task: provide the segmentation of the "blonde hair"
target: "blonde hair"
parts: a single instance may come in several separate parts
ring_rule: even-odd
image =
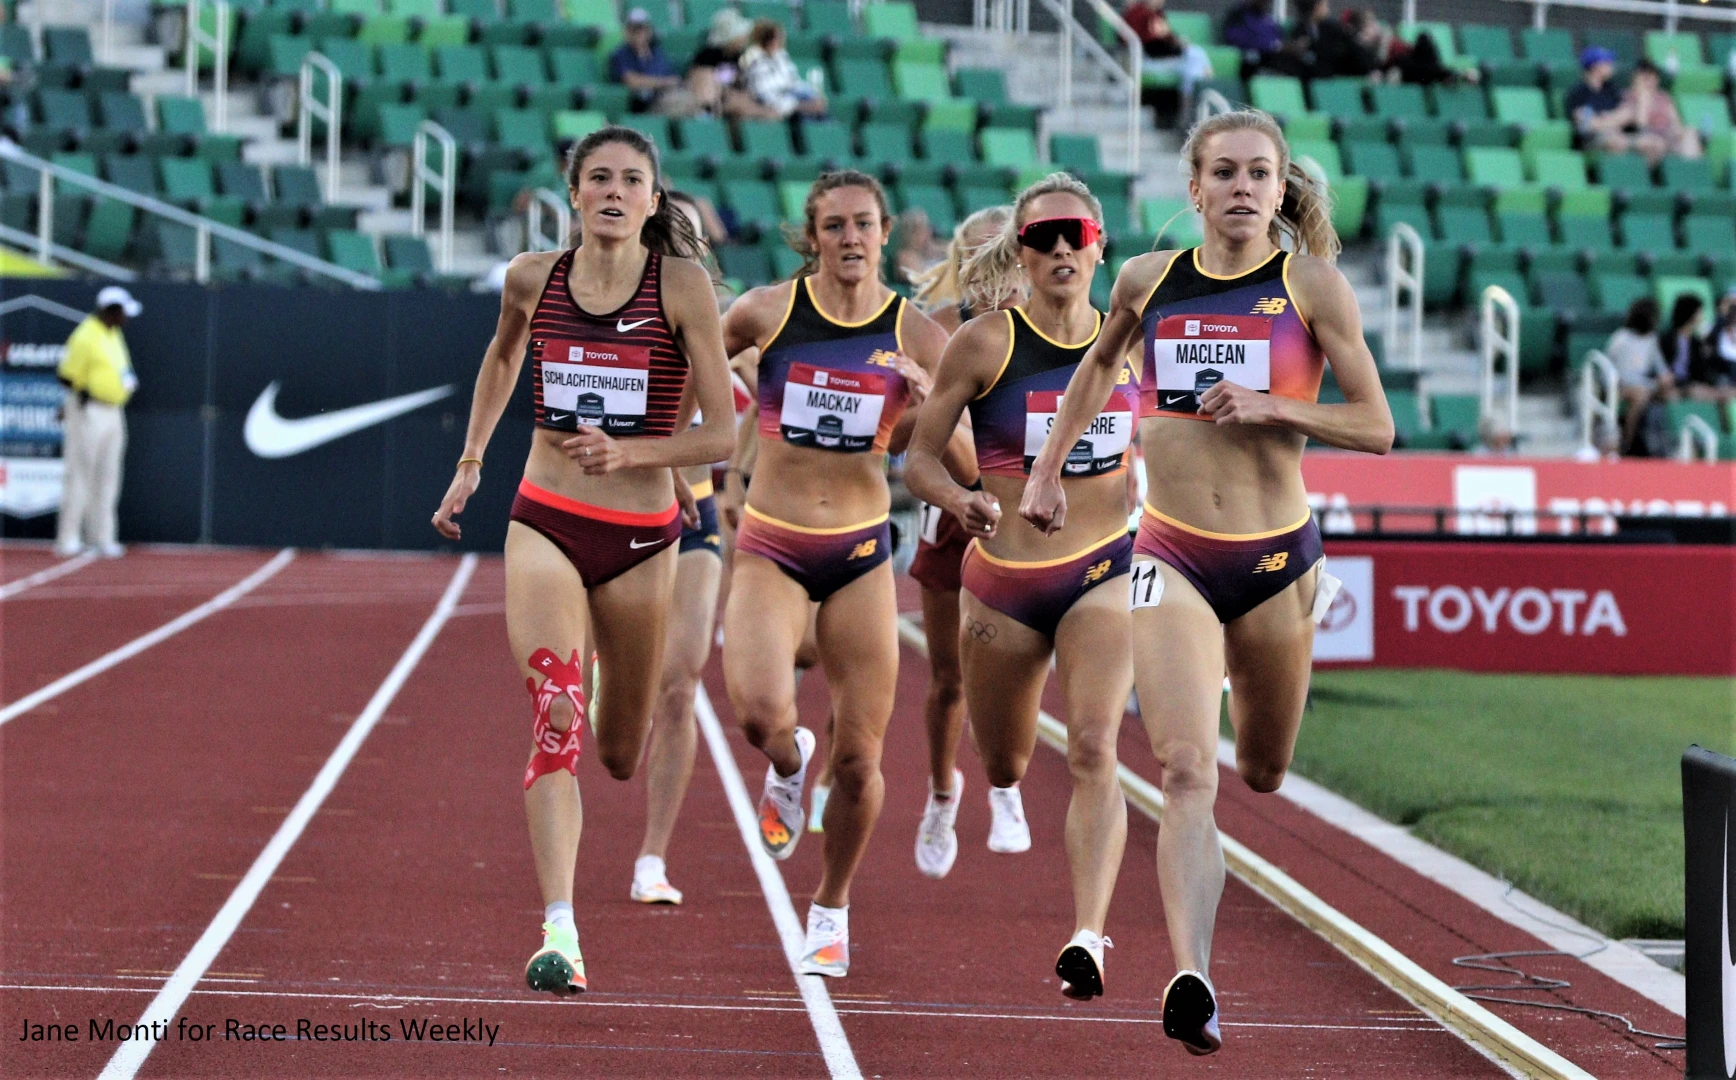
[[[956,226],[943,260],[912,278],[916,288],[915,303],[927,314],[942,308],[959,304],[964,299],[960,278],[962,264],[993,237],[971,243],[971,238],[981,231],[992,228],[997,233],[1013,215],[1012,206],[1000,205],[978,210],[968,216]]]
[[[1305,170],[1293,160],[1286,140],[1276,120],[1268,113],[1253,108],[1213,115],[1199,123],[1190,131],[1180,153],[1197,179],[1206,142],[1214,136],[1233,131],[1254,131],[1267,136],[1279,153],[1279,174],[1285,182],[1285,195],[1269,226],[1269,235],[1275,246],[1283,247],[1285,238],[1289,238],[1291,250],[1334,261],[1341,250],[1342,244],[1331,222],[1331,196],[1326,183]]]
[[[858,187],[868,191],[875,198],[884,228],[892,221],[886,192],[879,181],[869,174],[853,169],[838,169],[822,173],[811,185],[804,203],[804,222],[800,227],[785,223],[782,228],[787,245],[803,258],[803,264],[793,276],[797,278],[810,276],[818,270],[820,262],[819,248],[816,235],[817,202],[826,192],[848,187]],[[881,254],[877,248],[872,254],[878,258]]]
[[[974,309],[989,310],[996,308],[1018,293],[1023,284],[1023,268],[1019,260],[1020,245],[1018,235],[1024,213],[1031,202],[1042,195],[1058,193],[1072,194],[1082,200],[1101,227],[1103,215],[1099,201],[1082,181],[1068,173],[1056,171],[1026,188],[1016,198],[1010,215],[992,240],[982,246],[965,260],[958,274],[962,296]]]

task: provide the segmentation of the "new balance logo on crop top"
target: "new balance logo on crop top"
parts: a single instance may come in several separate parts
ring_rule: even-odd
[[[1199,413],[1199,398],[1222,380],[1254,390],[1309,401],[1317,400],[1325,359],[1288,291],[1287,274],[1291,253],[1279,252],[1247,273],[1225,279],[1199,269],[1197,248],[1178,253],[1155,286],[1142,311],[1146,362],[1142,390],[1141,416],[1178,416],[1210,420]]]
[[[537,425],[571,432],[582,425],[596,427],[613,437],[651,436],[666,437],[673,434],[674,419],[689,370],[664,316],[660,290],[661,255],[650,253],[638,288],[620,309],[599,316],[583,310],[573,301],[567,280],[573,257],[570,250],[557,259],[532,318],[530,352]]]

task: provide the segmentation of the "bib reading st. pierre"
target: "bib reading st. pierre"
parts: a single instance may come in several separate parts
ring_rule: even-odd
[[[610,436],[637,435],[643,432],[647,409],[650,357],[649,347],[620,344],[599,347],[591,343],[548,339],[539,343],[543,396],[544,426],[573,431],[580,425],[596,426]]]
[[[784,441],[793,445],[837,452],[856,453],[872,449],[885,403],[885,378],[879,374],[838,371],[795,362],[789,366],[780,417],[780,432]]]
[[[1070,450],[1063,466],[1063,477],[1096,476],[1111,472],[1120,467],[1132,438],[1134,415],[1119,392],[1111,397],[1105,410],[1094,418],[1084,435]],[[1027,391],[1024,467],[1028,474],[1052,428],[1063,398],[1063,391]]]
[[[1229,381],[1256,391],[1270,391],[1270,344],[1273,316],[1179,314],[1162,318],[1155,329],[1152,352],[1157,410],[1192,414],[1199,410],[1199,397],[1219,381]]]

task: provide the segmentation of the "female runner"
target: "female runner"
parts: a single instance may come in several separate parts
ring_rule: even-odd
[[[1166,812],[1158,843],[1157,870],[1177,973],[1164,993],[1164,1031],[1198,1055],[1221,1046],[1215,994],[1208,976],[1211,940],[1225,872],[1213,813],[1221,684],[1227,668],[1239,774],[1256,792],[1276,791],[1291,760],[1309,680],[1314,620],[1324,613],[1336,583],[1318,573],[1323,548],[1306,500],[1299,463],[1306,437],[1351,450],[1385,453],[1394,431],[1352,290],[1332,262],[1339,248],[1322,185],[1292,163],[1282,132],[1267,113],[1246,110],[1212,117],[1193,129],[1182,151],[1192,170],[1190,192],[1204,219],[1204,240],[1197,250],[1153,252],[1128,261],[1115,284],[1106,328],[1071,380],[1050,436],[1034,464],[1019,513],[1047,533],[1066,524],[1069,493],[1059,480],[1072,448],[1115,387],[1125,350],[1144,335],[1141,436],[1149,490],[1133,562],[1131,590],[1133,653],[1143,717],[1163,772]],[[1347,403],[1321,406],[1315,399],[1328,357]]]
[[[919,584],[930,671],[925,711],[930,766],[929,793],[916,838],[915,858],[919,871],[932,878],[944,878],[955,862],[958,846],[955,828],[964,776],[956,767],[957,748],[964,724],[963,676],[958,651],[960,570],[970,538],[957,518],[926,502],[921,506],[917,550],[908,573]],[[966,260],[997,237],[1011,216],[1011,207],[996,206],[974,212],[956,227],[946,258],[917,282],[916,303],[940,325],[952,333],[978,313],[964,295],[959,275]],[[992,851],[1014,853],[1028,850],[1031,842],[1017,786],[990,789],[991,826],[988,845]],[[945,463],[953,481],[980,490],[979,472],[968,426],[960,425],[947,443]],[[1000,306],[1015,304],[1021,297],[1010,294]]]
[[[1064,828],[1075,901],[1075,934],[1056,960],[1064,994],[1085,999],[1102,994],[1103,928],[1126,837],[1126,809],[1116,776],[1115,741],[1132,680],[1125,581],[1131,554],[1124,475],[1139,390],[1137,372],[1123,365],[1117,373],[1114,397],[1066,457],[1068,490],[1078,508],[1067,529],[1045,534],[1015,517],[1002,521],[1000,506],[1016,502],[1068,379],[1097,336],[1103,320],[1088,299],[1094,272],[1102,256],[1101,207],[1080,180],[1058,172],[1024,190],[1000,235],[964,265],[968,293],[991,308],[1029,283],[1029,305],[970,321],[949,342],[935,386],[918,419],[905,480],[914,494],[954,515],[973,538],[963,566],[961,654],[974,739],[995,792],[1007,791],[1022,778],[1035,746],[1040,699],[1053,657],[1066,702],[1069,768],[1074,787]],[[955,482],[937,456],[965,409],[969,408],[983,488],[971,491]]]
[[[544,942],[525,968],[530,988],[572,994],[587,988],[571,901],[582,818],[576,772],[585,702],[582,659],[596,652],[609,689],[591,712],[599,759],[616,779],[629,779],[639,761],[654,698],[676,569],[675,541],[681,529],[673,468],[718,460],[728,452],[731,437],[729,384],[720,325],[709,276],[693,259],[704,250],[685,217],[663,201],[656,148],[636,130],[609,126],[579,141],[570,154],[567,179],[584,240],[573,250],[518,255],[509,266],[499,322],[479,373],[462,459],[433,522],[442,535],[458,539],[456,516],[479,485],[483,452],[510,397],[529,345],[538,429],[512,509],[505,547],[507,632],[532,698],[533,746],[523,779],[533,852],[545,905]],[[678,434],[672,430],[689,373],[705,422]]]
[[[844,170],[823,174],[810,189],[799,247],[808,263],[795,280],[749,291],[723,320],[729,352],[759,346],[759,455],[737,538],[733,581],[725,614],[724,668],[732,705],[749,741],[771,760],[759,809],[761,845],[776,859],[790,856],[803,830],[802,789],[815,741],[812,732],[795,725],[794,663],[813,602],[818,602],[817,646],[832,698],[835,735],[830,747],[835,782],[826,811],[823,876],[809,911],[802,971],[842,977],[848,970],[848,889],[882,804],[881,748],[892,705],[898,655],[884,455],[907,439],[909,423],[899,418],[922,395],[945,342],[945,332],[882,284],[880,266],[890,218],[881,185],[866,173]]]

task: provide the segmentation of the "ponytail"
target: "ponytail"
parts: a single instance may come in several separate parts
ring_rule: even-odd
[[[964,300],[977,310],[994,310],[1019,294],[1028,286],[1019,257],[1020,245],[1018,237],[1025,211],[1031,201],[1044,194],[1063,193],[1074,195],[1084,202],[1101,227],[1103,216],[1100,202],[1083,182],[1069,173],[1055,172],[1027,187],[1017,196],[1011,213],[995,236],[964,261],[958,276]]]
[[[1250,130],[1266,135],[1279,154],[1279,172],[1286,185],[1285,196],[1267,229],[1274,246],[1284,247],[1287,238],[1290,250],[1335,261],[1343,246],[1331,222],[1331,196],[1326,183],[1300,166],[1293,158],[1281,128],[1270,114],[1256,109],[1244,109],[1213,115],[1194,126],[1182,147],[1181,154],[1197,179],[1206,143],[1213,136],[1232,131]]]
[[[927,314],[944,307],[954,306],[964,301],[961,277],[963,263],[997,235],[1013,213],[1010,206],[993,206],[973,212],[956,226],[948,246],[945,259],[914,277],[913,283],[916,287],[915,302]],[[978,235],[993,230],[987,237]]]

